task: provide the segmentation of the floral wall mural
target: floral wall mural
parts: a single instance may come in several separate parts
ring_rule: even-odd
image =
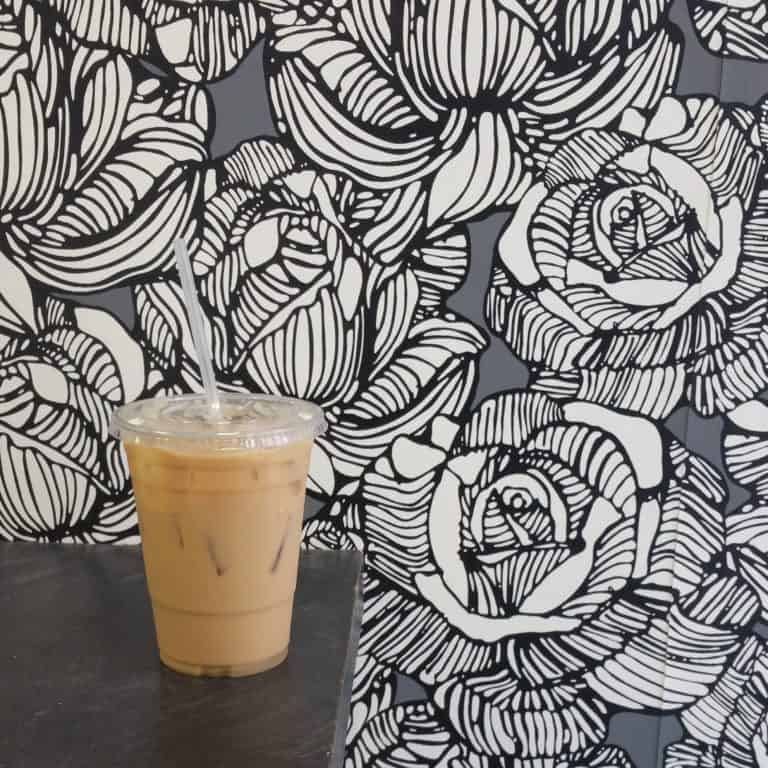
[[[313,452],[305,546],[361,549],[365,554],[365,608],[348,731],[347,768],[767,768],[768,753],[768,85],[768,5],[762,0],[226,0],[222,2],[0,0],[0,538],[42,542],[137,543],[137,530],[125,457],[106,429],[111,411],[126,400],[199,388],[199,373],[171,251],[176,237],[189,244],[221,387],[296,395],[322,404],[331,427]],[[268,103],[256,122],[248,109]]]

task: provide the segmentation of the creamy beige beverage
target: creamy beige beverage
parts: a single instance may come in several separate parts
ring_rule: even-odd
[[[151,598],[161,659],[167,666],[187,674],[215,676],[244,676],[277,666],[288,653],[307,474],[313,439],[324,427],[321,411],[310,404],[287,399],[224,395],[219,416],[211,420],[202,396],[139,401],[121,409],[115,416],[115,430],[124,442],[135,492],[148,587]]]

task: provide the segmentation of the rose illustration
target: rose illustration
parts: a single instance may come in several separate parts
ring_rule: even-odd
[[[347,727],[346,741],[349,745],[368,722],[380,713],[390,708],[393,704],[397,683],[396,675],[393,670],[378,663],[373,657],[362,654],[358,654],[356,661],[349,707],[349,717]]]
[[[749,490],[755,499],[768,501],[768,466],[765,462],[765,458],[768,454],[768,405],[760,400],[751,400],[730,412],[725,422],[723,437],[723,459],[729,473],[734,480]]]
[[[682,714],[682,720],[688,738],[667,748],[663,768],[762,768],[768,764],[768,657],[764,641],[750,636],[745,641],[733,663],[722,675],[711,691],[693,706]]]
[[[172,262],[171,244],[176,237],[192,238],[192,215],[201,183],[196,167],[205,159],[208,136],[208,105],[204,92],[154,77],[138,63],[108,50],[84,48],[61,33],[52,18],[41,15],[33,3],[6,5],[0,14],[0,36],[3,40],[3,70],[0,82],[0,167],[7,170],[0,193],[0,249],[19,264],[28,277],[61,291],[87,292],[124,284]]]
[[[414,186],[378,196],[337,175],[320,173],[297,161],[290,150],[275,139],[248,141],[209,172],[201,246],[192,258],[210,328],[213,353],[220,380],[229,386],[310,399],[325,408],[329,431],[317,441],[311,472],[311,489],[328,495],[359,477],[361,470],[383,453],[399,434],[421,434],[438,414],[458,415],[472,398],[478,358],[487,341],[481,332],[446,309],[446,298],[462,283],[467,268],[468,237],[461,227],[426,228],[420,216],[419,191]],[[179,293],[170,305],[172,288],[164,288],[166,295],[152,298],[157,315],[167,317],[178,312]],[[152,324],[148,307],[139,311]]]
[[[429,187],[428,222],[468,220],[496,207],[515,204],[533,179],[537,164],[555,145],[583,128],[606,126],[628,106],[650,107],[657,103],[676,75],[681,47],[676,33],[666,19],[668,3],[642,0],[537,5],[501,0],[471,0],[465,3],[408,1],[347,3],[307,2],[275,16],[266,57],[270,93],[278,130],[288,133],[307,156],[321,167],[347,175],[371,189],[392,189],[423,179]]]
[[[374,765],[379,768],[436,768],[447,766],[454,768],[495,768],[500,762],[470,751],[440,719],[432,706],[427,704],[406,704],[387,709],[370,722],[358,739],[348,749],[345,768],[364,768]],[[521,768],[618,768],[634,768],[632,762],[622,749],[610,746],[588,750],[576,755],[564,755],[545,761],[513,763]]]
[[[714,54],[751,60],[764,61],[768,60],[768,29],[765,22],[768,5],[765,0],[688,0],[692,20],[695,28],[703,44]]]
[[[668,98],[649,116],[628,109],[618,131],[587,131],[566,142],[550,159],[543,179],[525,195],[501,238],[487,301],[488,323],[537,374],[536,387],[663,419],[684,399],[703,416],[726,412],[753,397],[768,385],[768,275],[763,267],[767,250],[762,232],[768,194],[757,187],[762,161],[755,118],[742,108],[723,108],[712,98]]]
[[[124,0],[80,0],[74,3],[62,4],[49,0],[47,13],[57,13],[57,20],[65,26],[68,34],[83,44],[121,51],[129,56],[149,60],[166,70],[172,69],[177,78],[193,82],[216,80],[230,73],[262,38],[266,30],[270,12],[288,7],[287,0],[192,0],[180,3],[169,0],[141,0],[135,3]]]
[[[74,306],[50,297],[40,302],[34,297],[24,274],[7,258],[0,253],[0,468],[0,538],[42,541],[119,541],[135,534],[135,517],[127,470],[119,444],[108,435],[109,418],[115,407],[138,396],[144,387],[144,359],[140,348],[111,314],[102,310]]]
[[[758,616],[757,594],[728,564],[725,549],[724,484],[717,472],[649,421],[579,400],[561,404],[541,393],[510,392],[484,400],[462,425],[443,417],[435,419],[428,439],[401,437],[364,475],[359,491],[342,505],[334,505],[307,526],[305,540],[308,546],[322,545],[335,531],[364,543],[367,567],[366,594],[360,652],[423,683],[432,701],[471,751],[485,755],[534,759],[576,754],[603,742],[609,715],[617,709],[675,711],[704,695],[737,649],[742,629]]]
[[[153,282],[139,285],[133,288],[136,318],[133,336],[144,350],[148,366],[144,397],[165,396],[200,391],[203,387],[197,355],[189,322],[188,309],[184,293],[177,276],[172,272]],[[220,376],[216,384],[220,391],[242,391],[244,387],[231,384]],[[203,318],[204,325],[210,333],[210,324]]]
[[[133,335],[145,351],[148,363],[146,396],[168,395],[199,391],[203,386],[181,285],[172,278],[136,286],[133,290],[136,312],[136,326]]]
[[[728,414],[723,433],[722,452],[725,466],[732,479],[743,486],[750,494],[750,499],[729,513],[726,519],[726,543],[734,565],[744,580],[750,584],[760,599],[764,621],[768,616],[768,469],[765,462],[765,457],[768,450],[768,407],[763,401],[753,400],[738,407]]]

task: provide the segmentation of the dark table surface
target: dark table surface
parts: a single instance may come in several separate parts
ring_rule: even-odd
[[[313,552],[302,555],[289,658],[279,667],[256,677],[218,680],[184,677],[162,667],[156,653],[151,614],[138,547],[0,544],[0,767],[5,768],[315,768],[341,765],[349,695],[360,617],[360,555],[348,552]]]

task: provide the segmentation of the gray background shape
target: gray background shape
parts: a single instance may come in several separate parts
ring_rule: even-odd
[[[217,157],[228,153],[241,142],[258,136],[277,135],[270,114],[263,65],[263,45],[259,45],[244,61],[237,70],[222,81],[208,86],[214,102],[216,120],[212,151]],[[685,49],[677,90],[679,95],[716,94],[723,100],[753,105],[768,91],[768,64],[725,60],[710,54],[696,38],[685,0],[674,0],[671,17],[685,36]],[[484,302],[495,245],[508,216],[502,212],[470,225],[471,245],[471,268],[465,283],[449,302],[451,308],[484,329]],[[682,731],[675,718],[624,713],[612,718],[608,741],[620,744],[629,752],[638,768],[661,766],[664,746],[681,738]],[[528,371],[509,351],[503,342],[494,337],[481,360],[476,402],[495,392],[525,386]],[[703,419],[681,407],[667,421],[668,428],[692,450],[723,470],[720,449],[721,418]],[[123,289],[76,297],[79,303],[110,309],[130,328],[134,323],[134,310],[130,289]],[[413,701],[425,698],[421,685],[409,678],[399,675],[397,701]],[[729,508],[733,509],[746,500],[746,493],[732,485]],[[311,516],[320,506],[310,500],[307,512]]]

